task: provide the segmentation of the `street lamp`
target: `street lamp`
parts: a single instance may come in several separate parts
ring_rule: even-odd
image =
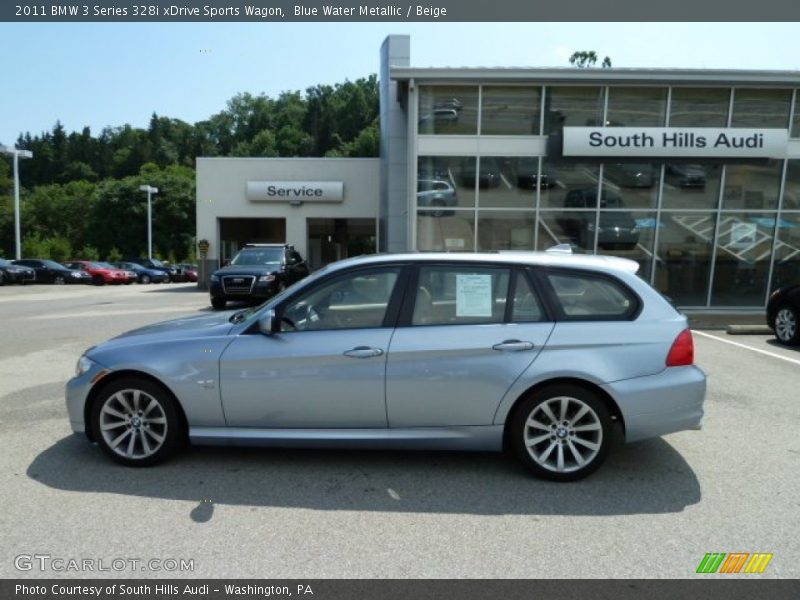
[[[152,194],[157,194],[159,190],[155,187],[148,185],[141,185],[138,189],[147,193],[147,228],[148,250],[148,259],[152,260],[152,220],[151,197]]]
[[[4,146],[0,146],[0,153],[7,154],[13,156],[14,191],[15,211],[15,250],[16,260],[22,259],[21,252],[20,210],[20,195],[19,172],[19,158],[33,158],[32,152],[27,150],[20,150],[12,147]]]

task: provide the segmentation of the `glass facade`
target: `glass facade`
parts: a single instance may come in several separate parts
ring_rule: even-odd
[[[681,307],[763,307],[771,289],[800,278],[800,159],[749,160],[695,159],[654,160],[643,157],[598,160],[561,158],[551,143],[565,126],[707,127],[791,128],[791,137],[800,137],[800,96],[791,89],[761,89],[742,87],[535,85],[478,85],[468,86],[419,86],[419,136],[463,134],[435,148],[447,148],[446,156],[432,151],[417,156],[416,249],[423,251],[543,250],[560,243],[571,244],[575,252],[617,255],[639,262],[638,274]],[[519,155],[521,136],[539,136],[540,145],[527,155]],[[497,155],[503,135],[518,154]],[[429,116],[437,111],[456,111],[438,119]]]

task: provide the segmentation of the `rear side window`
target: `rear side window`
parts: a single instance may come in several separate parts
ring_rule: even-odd
[[[510,270],[505,268],[475,268],[464,266],[422,266],[419,271],[419,278],[411,325],[489,324],[503,322],[510,278]]]
[[[623,320],[630,319],[638,309],[638,299],[625,287],[609,278],[581,273],[547,273],[548,279],[553,289],[557,301],[565,317],[581,320],[599,319],[604,320],[616,319]]]

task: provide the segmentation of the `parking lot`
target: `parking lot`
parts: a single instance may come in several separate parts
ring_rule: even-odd
[[[306,578],[329,577],[509,577],[516,578],[691,577],[706,552],[762,552],[775,554],[763,577],[800,577],[800,352],[776,346],[770,336],[729,336],[718,330],[695,335],[697,363],[709,374],[705,429],[615,448],[605,466],[588,479],[569,485],[531,479],[513,460],[498,454],[194,448],[159,468],[130,470],[111,463],[100,451],[69,431],[62,388],[74,371],[75,362],[85,348],[134,327],[208,309],[208,296],[191,284],[122,287],[38,286],[0,288],[0,497],[1,577],[161,576]],[[14,557],[37,554],[66,559],[193,560],[193,571],[124,569],[104,572],[17,570]]]

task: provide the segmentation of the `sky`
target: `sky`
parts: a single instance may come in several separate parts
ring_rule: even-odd
[[[377,73],[379,46],[387,34],[411,34],[411,67],[500,66],[566,67],[573,50],[593,50],[612,59],[614,67],[767,69],[800,70],[800,37],[797,23],[268,23],[63,23],[0,23],[0,82],[0,144],[13,144],[20,132],[40,134],[60,120],[68,132],[90,126],[95,136],[103,127],[127,124],[146,128],[152,113],[194,123],[224,109],[226,101],[241,91],[276,96],[284,90],[302,90],[320,83],[332,84]]]

